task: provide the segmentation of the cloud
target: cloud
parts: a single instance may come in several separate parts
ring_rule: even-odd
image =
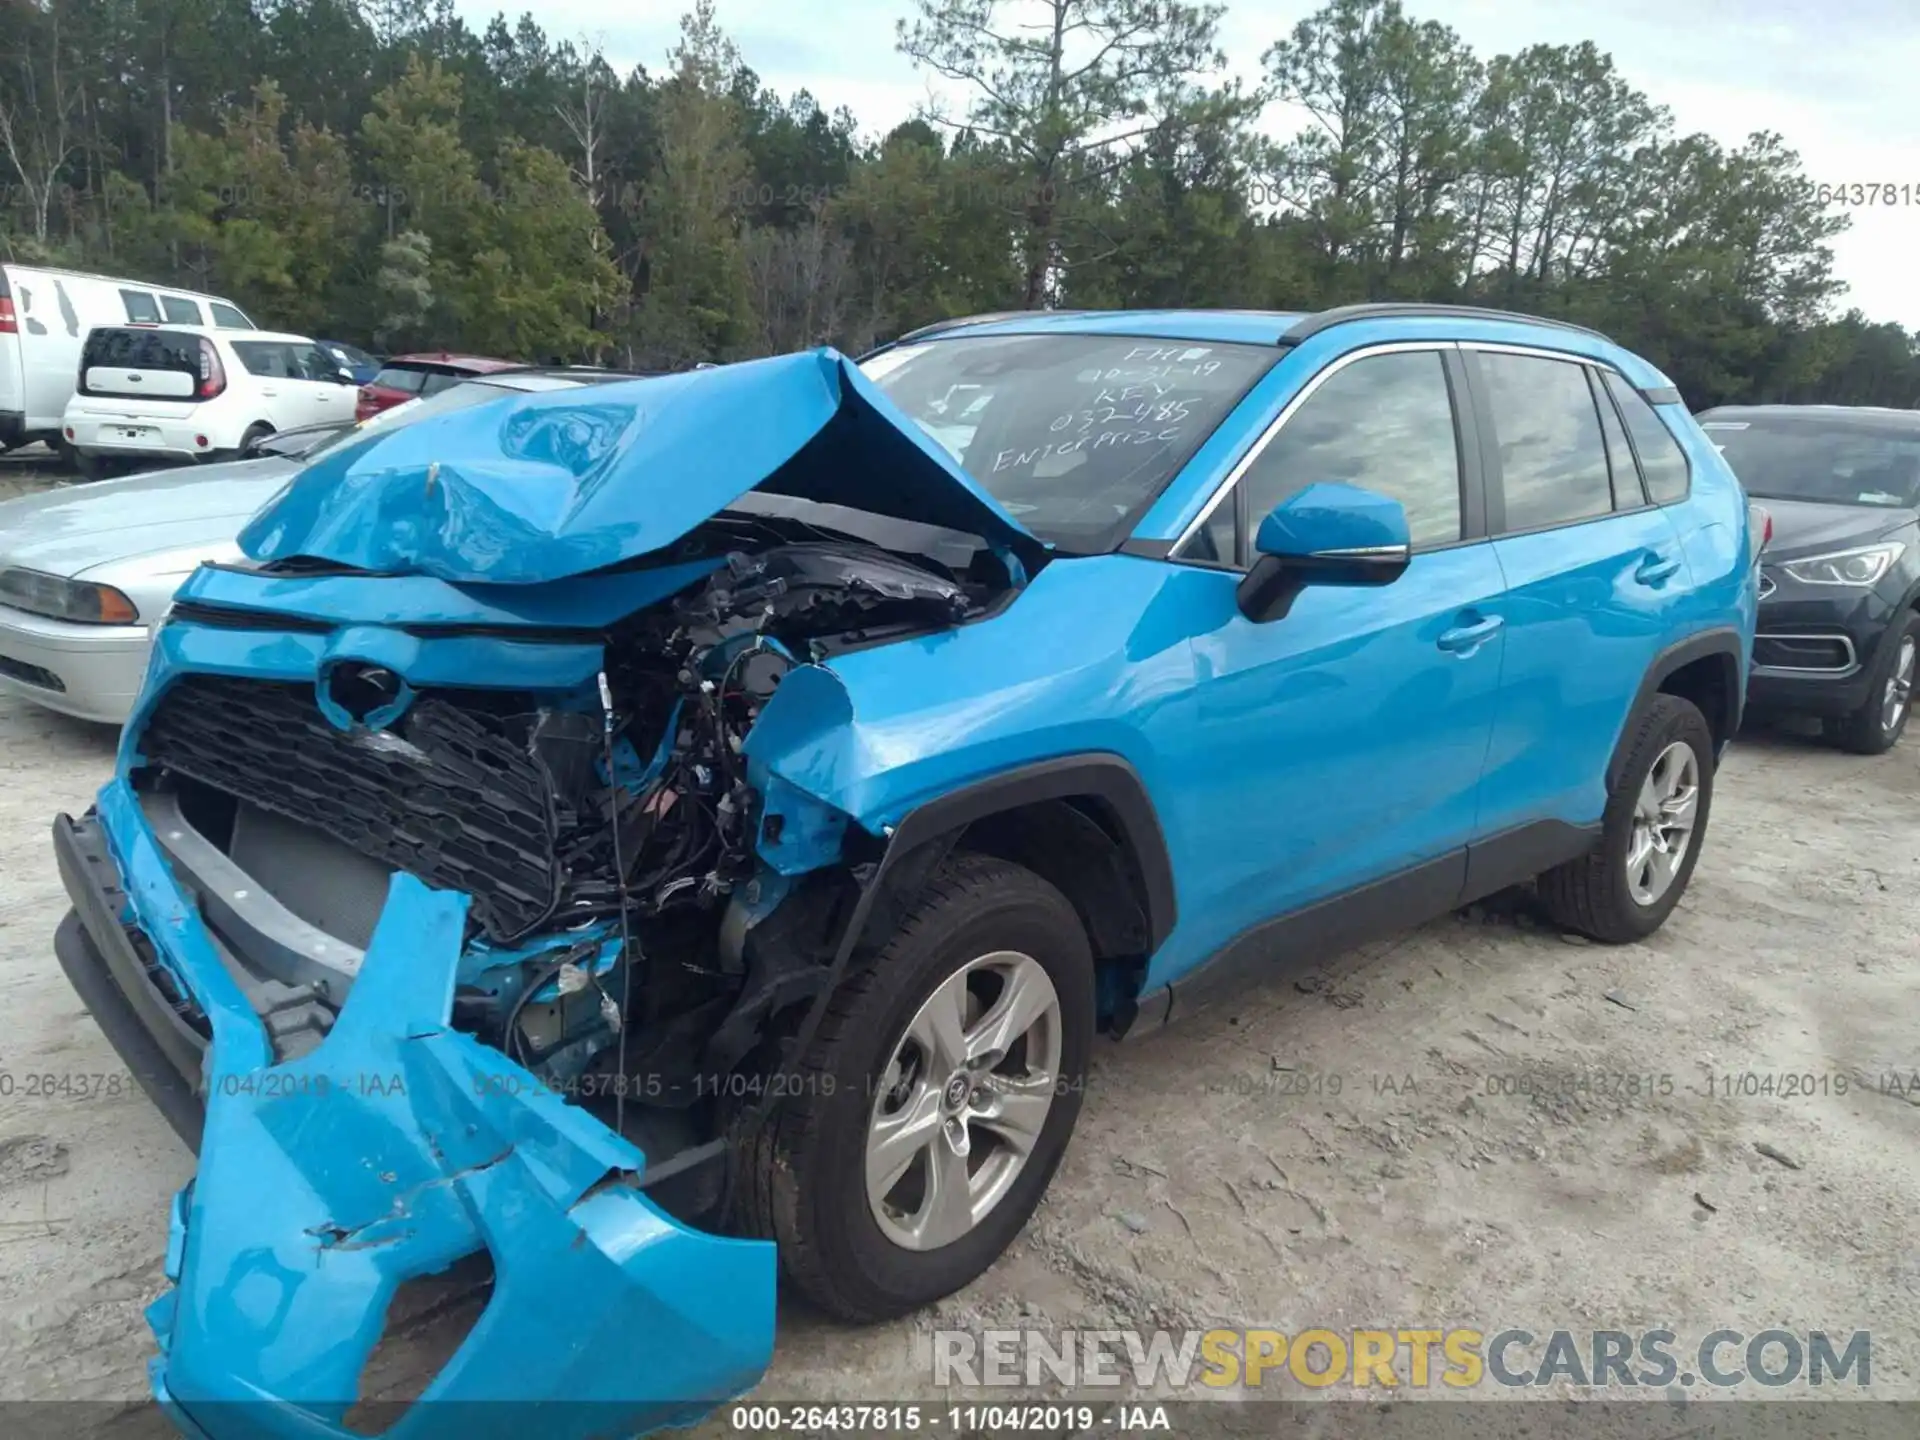
[[[1631,82],[1672,112],[1679,130],[1704,132],[1731,146],[1760,128],[1778,131],[1801,155],[1813,183],[1880,183],[1893,188],[1894,202],[1853,209],[1851,230],[1835,241],[1836,272],[1851,288],[1842,303],[1920,331],[1920,158],[1913,140],[1920,129],[1920,31],[1913,0],[1847,0],[1842,4],[1809,5],[1803,0],[1616,0],[1604,5],[1574,5],[1565,0],[1411,0],[1412,14],[1451,25],[1484,58],[1537,43],[1595,42]],[[806,87],[827,110],[846,104],[869,134],[883,132],[934,97],[964,98],[920,73],[894,48],[895,20],[912,13],[909,0],[718,0],[717,17],[765,84],[784,94]],[[543,0],[538,19],[551,37],[599,37],[615,65],[662,69],[677,34],[678,16],[661,3],[610,26],[599,0]],[[1252,78],[1261,52],[1317,6],[1236,0],[1222,23],[1222,38],[1236,73]],[[455,0],[469,24],[483,25],[497,7],[482,0]]]

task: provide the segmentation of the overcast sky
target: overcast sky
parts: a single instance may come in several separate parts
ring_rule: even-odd
[[[1732,146],[1759,127],[1777,130],[1799,151],[1815,183],[1906,186],[1906,202],[1853,210],[1853,227],[1834,243],[1837,273],[1850,287],[1840,303],[1920,331],[1920,0],[1462,0],[1412,0],[1410,14],[1452,25],[1483,59],[1532,44],[1592,40],[1611,55],[1626,78],[1673,112],[1678,129],[1703,131]],[[882,132],[939,94],[894,46],[894,21],[911,10],[913,0],[717,0],[717,17],[764,82],[784,94],[805,87],[828,109],[848,105],[866,132]],[[678,32],[677,0],[648,0],[621,15],[601,0],[542,0],[535,13],[551,38],[596,38],[618,69],[638,62],[658,71]],[[1261,52],[1318,5],[1307,0],[1238,0],[1228,5],[1222,44],[1237,69],[1252,78]],[[457,6],[476,29],[501,7],[500,0],[457,0]]]

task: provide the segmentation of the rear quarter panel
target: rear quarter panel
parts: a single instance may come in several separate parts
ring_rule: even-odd
[[[1693,630],[1732,625],[1740,634],[1740,676],[1743,689],[1748,673],[1758,608],[1758,573],[1745,492],[1726,462],[1681,403],[1653,407],[1686,452],[1692,475],[1688,498],[1668,507],[1694,582],[1682,613]]]

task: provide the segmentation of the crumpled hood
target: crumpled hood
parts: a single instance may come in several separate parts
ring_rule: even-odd
[[[836,350],[820,350],[642,380],[526,394],[376,432],[304,469],[281,498],[254,518],[238,537],[245,552],[261,562],[304,555],[382,573],[421,573],[452,582],[543,583],[658,551],[755,489],[968,532],[1013,551],[1030,569],[1045,555],[1043,546]]]

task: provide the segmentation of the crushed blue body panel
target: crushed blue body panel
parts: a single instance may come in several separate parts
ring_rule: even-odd
[[[240,532],[241,548],[257,560],[312,556],[374,572],[424,575],[452,582],[521,585],[572,577],[658,551],[752,490],[835,504],[978,535],[1034,562],[1045,548],[839,352],[824,350],[597,387],[517,395],[371,434],[314,462]]]
[[[161,1352],[152,1364],[155,1395],[190,1434],[344,1438],[344,1422],[398,1286],[484,1251],[493,1263],[494,1289],[470,1334],[416,1401],[383,1433],[396,1437],[527,1433],[530,1398],[562,1397],[538,1410],[541,1435],[586,1436],[685,1422],[754,1384],[771,1357],[776,1269],[772,1245],[707,1235],[671,1220],[634,1187],[647,1162],[636,1148],[498,1053],[449,1026],[468,900],[396,875],[355,987],[320,1047],[295,1060],[274,1065],[262,1026],[218,961],[199,916],[183,903],[129,787],[115,780],[100,793],[99,808],[136,920],[211,1019],[206,1118],[198,1174],[173,1204],[165,1266],[173,1286],[147,1312]]]

